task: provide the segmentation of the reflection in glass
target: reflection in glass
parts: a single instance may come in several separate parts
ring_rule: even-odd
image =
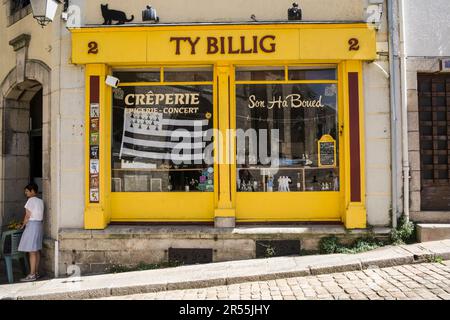
[[[337,80],[336,73],[336,68],[321,68],[323,69],[316,68],[294,67],[290,67],[288,71],[289,75],[289,80]]]
[[[159,82],[160,80],[160,73],[159,69],[155,69],[154,71],[137,72],[129,71],[117,71],[113,73],[113,76],[118,78],[119,79],[121,83],[132,82]]]
[[[213,165],[205,162],[206,147],[212,144],[212,137],[208,136],[209,130],[213,128],[213,109],[212,86],[140,86],[120,87],[113,90],[112,158],[112,192],[119,192],[214,191],[214,174]]]
[[[284,68],[280,67],[263,67],[265,68],[257,67],[250,67],[242,68],[243,67],[237,69],[236,76],[236,81],[268,81],[285,80],[285,73]]]
[[[339,157],[336,156],[336,164],[332,166],[319,166],[318,157],[318,141],[325,135],[329,135],[336,143],[335,155],[339,155],[338,144],[337,84],[237,84],[236,89],[236,128],[246,133],[244,143],[237,137],[237,190],[244,192],[272,192],[313,191],[339,191]],[[269,163],[261,161],[261,156],[264,152],[279,149],[279,168],[275,168]],[[272,139],[276,132],[278,141],[276,148],[272,145],[277,140]]]

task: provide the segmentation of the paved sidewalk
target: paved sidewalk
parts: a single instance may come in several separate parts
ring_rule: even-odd
[[[450,260],[450,240],[445,240],[401,246],[393,246],[385,247],[359,254],[342,254],[307,256],[284,257],[235,261],[153,270],[91,276],[64,278],[28,283],[22,283],[0,286],[0,299],[84,299],[126,295],[173,290],[214,287],[256,281],[264,281],[287,278],[308,276],[360,270],[377,267],[387,267],[411,264],[421,262],[426,262],[434,257],[439,257],[445,260]]]
[[[253,300],[396,300],[421,299],[428,300],[450,300],[450,260],[439,263],[426,263],[398,266],[379,269],[370,269],[358,271],[352,271],[314,276],[287,278],[266,281],[250,282],[230,285],[196,289],[179,290],[113,297],[101,298],[107,300]]]

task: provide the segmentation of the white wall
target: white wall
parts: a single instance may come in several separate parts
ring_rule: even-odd
[[[407,40],[407,54],[410,56],[450,56],[450,0],[405,0],[406,42]]]

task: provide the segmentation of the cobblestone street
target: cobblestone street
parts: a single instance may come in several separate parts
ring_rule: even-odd
[[[312,276],[253,282],[198,289],[168,291],[108,298],[115,299],[150,300],[154,299],[189,300],[205,299],[210,300],[245,300],[255,299],[272,300],[336,300],[340,299],[353,300],[372,300],[423,299],[450,300],[450,260],[439,263],[426,263],[411,265],[406,265],[386,268]]]

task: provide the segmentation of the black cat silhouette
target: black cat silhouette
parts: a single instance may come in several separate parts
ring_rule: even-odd
[[[115,24],[123,24],[126,22],[130,22],[134,19],[134,15],[131,15],[131,19],[126,19],[126,14],[122,11],[115,10],[111,10],[108,8],[108,4],[104,5],[101,5],[101,9],[103,18],[104,18],[104,22],[103,25],[110,25],[112,24],[112,20],[114,20],[119,21]]]

